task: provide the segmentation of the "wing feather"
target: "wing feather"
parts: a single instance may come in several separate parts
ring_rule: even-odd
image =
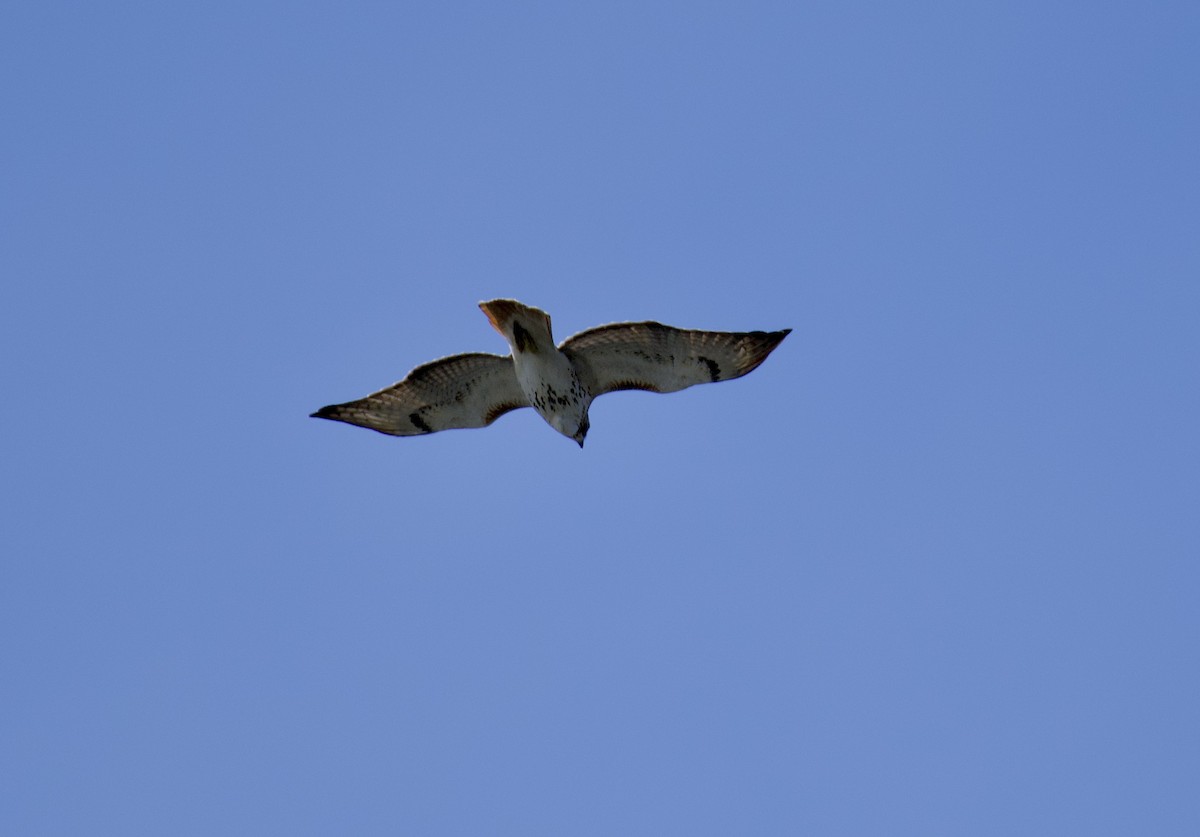
[[[697,384],[728,380],[743,376],[758,367],[790,331],[723,332],[679,329],[651,321],[605,325],[584,331],[564,341],[561,348],[581,369],[594,397],[612,391],[635,389],[664,393],[678,391]]]
[[[400,382],[355,401],[323,407],[311,416],[340,421],[397,436],[422,435],[447,429],[485,427],[505,412],[529,405],[519,386],[511,356],[501,356],[484,353],[469,353],[446,357],[415,368]]]

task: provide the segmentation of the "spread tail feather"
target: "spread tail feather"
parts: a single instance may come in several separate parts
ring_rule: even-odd
[[[507,299],[497,299],[479,303],[480,308],[488,318],[492,325],[517,352],[540,347],[554,348],[550,316],[540,309],[525,305],[515,300]]]

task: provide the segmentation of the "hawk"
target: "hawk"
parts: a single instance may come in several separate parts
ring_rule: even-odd
[[[723,332],[679,329],[651,321],[608,324],[583,331],[556,346],[551,333],[551,319],[544,311],[507,298],[479,303],[479,307],[512,348],[509,356],[473,352],[442,358],[413,369],[402,381],[358,400],[323,407],[310,416],[352,424],[395,436],[423,435],[447,429],[485,427],[510,410],[531,406],[557,431],[582,446],[589,429],[588,408],[595,397],[614,391],[635,389],[668,394],[698,384],[736,379],[756,369],[791,330],[738,332]]]

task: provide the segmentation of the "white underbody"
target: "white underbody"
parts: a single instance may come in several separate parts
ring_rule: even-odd
[[[566,356],[555,348],[533,352],[514,351],[513,356],[517,379],[530,405],[557,431],[570,438],[575,438],[585,420],[591,396],[579,380],[575,370]]]

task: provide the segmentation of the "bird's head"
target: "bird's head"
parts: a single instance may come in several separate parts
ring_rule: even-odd
[[[586,435],[590,427],[590,423],[586,412],[585,412],[579,425],[576,433],[572,435],[572,438],[583,448]]]
[[[553,428],[563,435],[575,441],[582,449],[590,424],[586,410],[577,422],[571,415],[556,414],[549,417],[549,422]]]

